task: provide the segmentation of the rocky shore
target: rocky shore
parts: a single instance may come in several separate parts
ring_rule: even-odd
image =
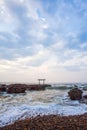
[[[12,109],[9,108],[10,112],[8,114],[8,112],[2,115],[1,114],[0,123],[1,123],[0,130],[87,130],[87,94],[85,95],[83,91],[76,86],[76,87],[68,91],[68,98],[67,98],[70,104],[65,104],[68,102],[63,102],[64,105],[66,105],[62,107],[62,104],[59,104],[59,105],[46,108],[40,107],[40,106],[36,109],[31,108],[31,112],[30,110],[30,107],[25,105],[18,108],[14,109],[16,107],[12,107]],[[6,92],[10,94],[11,93],[24,93],[25,91],[26,90],[44,90],[47,85],[45,86],[35,85],[17,84],[11,84],[8,86],[3,85],[0,87],[0,91],[3,92],[5,91]],[[32,97],[32,95],[30,96],[31,92],[27,91],[25,96],[23,98],[19,96],[17,94],[17,98],[15,95],[15,100],[12,99],[12,103],[14,101],[15,104],[16,99],[18,103],[19,100],[18,99],[22,98],[23,102],[24,103],[28,99],[29,97]],[[52,112],[56,111],[58,113],[51,113],[50,114],[51,110],[53,110]],[[30,112],[32,116],[27,116]],[[22,117],[25,115],[24,119],[19,117],[21,117],[22,114]],[[14,120],[17,115],[18,117],[17,119],[16,117],[16,121]],[[40,114],[44,112],[47,112],[43,114]],[[34,117],[33,115],[34,113],[36,113]],[[49,93],[45,94],[48,96]],[[72,100],[76,100],[76,103],[74,101]],[[52,109],[55,108],[56,106],[56,109]],[[12,124],[10,123],[15,122]],[[55,96],[54,94],[53,98]],[[50,97],[45,97],[48,98]],[[8,97],[8,99],[7,102],[9,99]],[[26,99],[25,101],[24,98]],[[11,103],[11,98],[10,101]],[[53,102],[54,104],[54,99]],[[38,112],[39,109],[39,114]],[[62,110],[62,115],[61,113]],[[46,113],[48,112],[49,114]],[[41,92],[43,91],[39,91]],[[41,93],[40,94],[41,97]],[[38,101],[37,99],[36,101]],[[74,102],[75,104],[73,104]],[[77,116],[76,114],[77,112]],[[18,116],[19,114],[20,116]],[[28,92],[30,93],[27,93]],[[1,107],[2,109],[2,106]],[[6,107],[7,109],[7,106]],[[23,113],[24,111],[24,114]],[[16,114],[13,114],[14,113]],[[84,113],[86,114],[83,114]],[[84,115],[81,115],[82,114]],[[70,116],[71,115],[73,116]]]
[[[66,116],[52,115],[36,116],[35,118],[27,119],[19,121],[17,121],[13,124],[6,126],[0,128],[0,130],[87,130],[87,113],[86,113],[82,115],[70,116]]]
[[[41,90],[45,90],[46,87],[51,87],[51,85],[47,84],[29,84],[31,85],[25,84],[10,84],[8,85],[4,84],[0,84],[0,92],[6,92],[10,94],[15,93],[25,93],[26,89],[27,90],[33,91],[38,90],[36,91]]]

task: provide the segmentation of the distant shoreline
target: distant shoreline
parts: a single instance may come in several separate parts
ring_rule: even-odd
[[[46,82],[46,84],[87,84],[87,81],[83,81],[75,82],[77,81],[73,82]],[[0,84],[38,84],[38,82],[20,82],[22,81],[17,82],[11,81],[13,82],[7,81],[0,81]]]

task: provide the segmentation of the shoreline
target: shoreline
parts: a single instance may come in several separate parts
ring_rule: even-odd
[[[18,120],[16,121],[12,124],[10,124],[6,126],[0,127],[0,130],[87,130],[87,113],[80,115],[68,116],[52,115],[45,115],[41,116],[39,115],[33,118],[29,118],[22,120]]]

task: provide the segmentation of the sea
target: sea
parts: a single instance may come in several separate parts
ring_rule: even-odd
[[[51,84],[51,87],[47,87],[45,90],[39,91],[26,91],[25,93],[17,94],[8,94],[5,92],[1,92],[0,95],[0,127],[13,123],[17,120],[19,120],[27,118],[32,118],[38,115],[46,115],[53,114],[63,116],[74,115],[78,115],[82,114],[87,113],[87,105],[76,100],[76,101],[71,101],[68,95],[68,91],[73,88],[77,85],[79,89],[80,88],[83,92],[83,95],[87,94],[87,83],[54,83],[56,84]]]

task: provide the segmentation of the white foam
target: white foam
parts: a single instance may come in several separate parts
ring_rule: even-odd
[[[16,95],[14,94],[10,95],[8,94],[3,96],[3,95],[1,96],[0,101],[0,126],[3,126],[12,123],[16,120],[21,119],[25,119],[27,117],[34,117],[38,115],[58,114],[63,115],[78,115],[83,114],[87,112],[87,105],[79,103],[79,101],[72,101],[68,98],[67,93],[66,93],[62,91],[62,92],[58,90],[45,90],[47,91],[28,92],[25,94],[20,94]],[[65,96],[62,96],[63,95]]]
[[[54,104],[51,104],[47,105],[39,105],[33,106],[23,105],[15,107],[10,107],[7,111],[2,114],[0,114],[0,126],[5,126],[3,125],[9,124],[15,121],[15,120],[27,118],[25,117],[35,117],[37,115],[44,115],[53,114],[68,115],[76,115],[83,114],[87,112],[87,105],[83,104],[79,104],[78,106],[65,106]]]

